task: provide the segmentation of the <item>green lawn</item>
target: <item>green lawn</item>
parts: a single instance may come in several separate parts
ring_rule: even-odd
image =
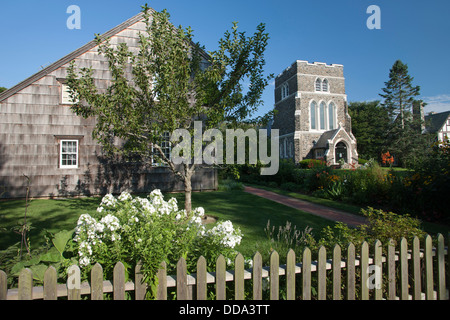
[[[222,220],[231,220],[235,226],[239,226],[244,235],[243,241],[238,249],[242,253],[251,255],[260,248],[263,243],[267,244],[264,229],[269,218],[272,226],[286,225],[286,221],[290,221],[293,225],[297,225],[297,229],[302,230],[307,226],[313,228],[313,232],[319,232],[323,227],[333,224],[333,222],[241,191],[218,191],[214,192],[193,193],[193,207],[201,206],[205,208],[206,214],[215,216]],[[93,213],[100,202],[100,198],[81,198],[77,199],[57,200],[32,200],[28,210],[28,220],[34,228],[30,233],[30,240],[33,249],[45,243],[43,232],[44,228],[53,233],[65,229],[69,230],[75,227],[78,217],[84,213]],[[3,229],[0,239],[0,249],[4,249],[8,246],[20,241],[20,236],[9,230],[23,220],[25,200],[0,201],[0,225]],[[164,198],[176,197],[181,208],[184,202],[184,194],[168,194]]]
[[[254,254],[256,250],[262,251],[268,249],[267,237],[264,231],[269,218],[272,226],[284,226],[288,221],[297,226],[298,230],[303,231],[306,226],[313,228],[313,234],[318,235],[322,227],[335,224],[331,221],[324,219],[242,191],[224,191],[193,193],[193,207],[205,207],[206,214],[215,216],[222,220],[230,220],[241,229],[244,235],[243,241],[237,249],[245,255],[250,256]],[[28,222],[32,224],[33,228],[29,235],[33,250],[45,243],[44,228],[53,234],[64,229],[68,230],[73,229],[79,216],[84,213],[94,213],[101,200],[100,198],[80,198],[76,199],[50,200],[37,199],[32,200],[28,209]],[[8,201],[0,201],[0,250],[20,241],[20,235],[10,231],[19,221],[23,221],[24,208],[25,200],[10,200]],[[342,210],[355,213],[357,208],[346,208],[332,201],[314,198],[305,198],[301,195],[288,192],[280,192],[288,195],[326,205],[337,207]],[[423,223],[424,230],[432,234],[440,232],[446,235],[450,227],[433,224]],[[184,199],[184,194],[165,194],[166,201],[171,197],[177,197],[180,207],[183,207]]]
[[[94,213],[102,198],[74,198],[72,199],[51,200],[43,199],[35,199],[31,201],[27,211],[27,223],[31,223],[32,228],[29,234],[31,245],[33,249],[38,247],[45,243],[44,234],[44,229],[52,233],[55,233],[61,230],[70,230],[75,227],[79,216],[84,213]],[[4,249],[10,245],[20,242],[21,236],[10,230],[23,221],[25,210],[25,200],[8,200],[6,201],[0,201],[0,249]]]

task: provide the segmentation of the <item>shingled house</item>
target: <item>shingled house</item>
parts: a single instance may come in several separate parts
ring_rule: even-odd
[[[431,113],[426,116],[425,117],[426,133],[435,134],[437,140],[441,142],[446,139],[450,139],[450,111],[446,111],[439,113]]]
[[[328,165],[336,165],[342,162],[349,164],[358,163],[358,155],[356,145],[356,140],[351,131],[351,119],[348,113],[347,98],[345,91],[345,79],[343,73],[343,66],[338,64],[329,65],[318,62],[310,63],[306,61],[298,60],[275,78],[275,108],[276,112],[272,128],[279,129],[280,139],[280,158],[292,159],[296,162],[306,159],[321,159],[326,161]]]
[[[168,191],[179,191],[184,190],[182,182],[176,180],[168,168],[155,165],[145,165],[141,163],[125,163],[105,157],[100,146],[92,137],[92,131],[95,125],[94,119],[84,119],[74,114],[70,109],[71,101],[67,93],[66,70],[73,59],[78,67],[93,67],[94,75],[100,87],[106,88],[111,78],[107,62],[104,57],[98,54],[96,41],[92,41],[83,46],[13,87],[0,94],[0,189],[1,198],[25,197],[26,175],[31,179],[31,197],[42,197],[103,194],[110,192],[117,193],[122,191],[147,192],[156,188]],[[109,38],[111,44],[126,43],[131,48],[138,47],[138,33],[146,28],[142,12],[102,35],[105,39]],[[217,172],[209,168],[201,168],[192,179],[193,190],[209,190],[217,188]],[[170,144],[163,146],[166,152],[170,152]]]

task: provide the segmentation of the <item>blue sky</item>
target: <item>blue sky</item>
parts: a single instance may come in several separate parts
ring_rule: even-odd
[[[191,26],[194,31],[195,40],[206,46],[206,50],[215,50],[220,36],[231,27],[233,21],[238,21],[240,30],[252,34],[260,22],[264,22],[271,38],[266,52],[266,72],[277,75],[296,60],[343,64],[346,81],[346,91],[349,101],[368,101],[378,99],[393,64],[398,58],[408,65],[410,74],[414,77],[414,84],[421,86],[421,98],[429,104],[424,111],[442,112],[450,110],[450,18],[450,0],[416,0],[307,0],[230,0],[224,1],[208,0],[147,0],[149,6],[157,10],[168,9],[174,25]],[[94,34],[105,32],[138,13],[146,1],[130,0],[126,1],[104,0],[23,0],[19,1],[2,1],[0,13],[0,27],[2,38],[0,48],[0,86],[11,87],[93,39]],[[81,30],[69,30],[65,24],[69,16],[66,12],[69,5],[78,5],[81,10]],[[377,5],[381,11],[381,29],[368,30],[366,22],[371,15],[365,12],[370,5]],[[257,115],[262,115],[273,108],[274,101],[273,94],[273,81],[263,94],[264,105],[260,107]]]

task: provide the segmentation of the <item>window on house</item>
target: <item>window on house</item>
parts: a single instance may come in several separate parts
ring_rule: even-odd
[[[321,102],[320,105],[319,110],[320,116],[319,114],[320,120],[320,130],[325,130],[326,126],[326,118],[325,120],[326,114],[326,106],[325,102]]]
[[[310,105],[310,125],[313,130],[317,129],[316,122],[316,115],[317,103],[314,101],[312,101]]]
[[[322,149],[316,149],[315,154],[315,158],[318,159],[323,159],[324,157],[324,150]]]
[[[329,121],[329,129],[332,130],[336,127],[335,122],[336,124],[335,117],[335,112],[336,108],[334,103],[332,102],[331,101],[328,107],[329,115],[328,117]]]
[[[315,90],[317,91],[321,91],[322,89],[322,83],[321,79],[317,78],[319,79],[316,79],[315,86]]]
[[[165,131],[162,135],[159,145],[166,158],[170,160],[171,158],[171,148],[172,148],[170,140],[170,133]],[[153,147],[153,154],[158,156],[153,156],[152,160],[152,164],[156,166],[160,166],[165,165],[160,158],[160,154],[157,148]]]
[[[327,92],[328,92],[329,87],[328,86],[328,80],[326,79],[324,79],[322,83],[322,91]]]
[[[61,84],[61,103],[63,104],[67,104],[71,105],[74,104],[74,100],[73,102],[69,94],[69,86],[66,84]]]
[[[60,168],[78,168],[78,140],[61,140],[60,145]]]

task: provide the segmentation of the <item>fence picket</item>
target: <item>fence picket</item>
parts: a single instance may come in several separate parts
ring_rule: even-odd
[[[226,300],[226,263],[225,259],[223,255],[221,255],[217,258],[216,265],[216,299],[219,300]]]
[[[376,274],[375,285],[375,300],[381,300],[382,298],[382,245],[381,241],[377,240],[376,239],[374,246],[374,264],[376,267],[375,276]]]
[[[244,294],[245,290],[244,285],[244,263],[245,261],[243,255],[239,253],[236,257],[235,260],[235,270],[234,274],[235,290],[235,300],[244,300]]]
[[[364,300],[368,300],[369,298],[368,277],[368,273],[369,253],[369,249],[368,244],[365,240],[362,244],[361,249],[361,259],[360,263],[361,275],[361,299]]]
[[[19,276],[18,287],[18,299],[21,300],[32,300],[33,277],[32,271],[30,269],[26,268],[21,271]]]
[[[447,284],[447,288],[450,288],[450,232],[448,232],[447,235],[447,278],[446,276]]]
[[[425,289],[426,299],[428,300],[432,300],[434,299],[433,294],[433,265],[432,250],[433,252],[432,244],[432,240],[431,238],[428,234],[425,239],[425,248],[424,252],[425,264]]]
[[[400,299],[403,300],[408,300],[409,296],[409,292],[408,287],[409,287],[408,280],[408,246],[406,238],[402,238],[400,242]]]
[[[146,295],[147,285],[144,281],[144,276],[141,271],[142,266],[142,262],[138,261],[135,268],[135,299],[138,300],[144,300]],[[159,278],[159,273],[158,276]]]
[[[156,299],[159,300],[167,300],[167,265],[165,261],[164,261],[160,263],[160,268],[158,269],[157,278],[158,283],[156,291]],[[145,291],[144,294],[145,296]]]
[[[180,258],[177,264],[176,286],[177,288],[177,300],[188,300],[187,276],[187,269],[186,262],[184,258]]]
[[[276,251],[272,251],[271,255],[270,256],[270,276],[269,274],[270,280],[270,300],[278,300],[279,298],[279,255]]]
[[[303,252],[302,263],[302,294],[303,300],[311,300],[311,252],[309,248],[305,248]]]
[[[445,300],[446,298],[445,277],[445,254],[444,239],[442,235],[443,234],[438,234],[438,244],[437,253],[438,275],[438,299],[441,300]]]
[[[296,259],[294,250],[290,249],[287,255],[286,274],[286,282],[287,300],[295,300],[296,296],[296,290],[295,283],[296,283],[295,279],[296,275],[295,276]]]
[[[206,259],[202,256],[198,259],[197,266],[197,279],[196,283],[197,291],[197,300],[206,300],[207,298],[207,270]]]
[[[413,266],[413,299],[416,300],[421,300],[421,268],[420,247],[420,241],[418,237],[416,236],[413,240],[412,262]]]
[[[7,300],[7,276],[5,272],[0,270],[0,300]]]
[[[50,266],[46,271],[44,275],[43,294],[43,299],[46,300],[57,300],[57,274],[56,269],[52,266]]]
[[[253,300],[262,300],[262,257],[260,253],[256,252],[253,259],[253,270],[252,274],[253,282]]]
[[[346,270],[347,268],[347,300],[355,300],[356,283],[355,262],[355,247],[353,243],[349,243],[347,247]]]
[[[125,268],[122,262],[118,261],[116,264],[113,271],[113,280],[114,300],[125,300]]]
[[[396,283],[395,254],[395,243],[393,239],[389,239],[388,250],[388,259],[387,263],[388,273],[388,299],[391,300],[395,300],[396,298]]]
[[[103,300],[103,270],[102,266],[98,263],[96,263],[92,269],[91,272],[91,300]]]
[[[80,300],[81,298],[81,282],[80,270],[78,266],[77,265],[73,265],[68,268],[67,274],[68,273],[67,287],[68,291],[68,300]]]
[[[340,300],[341,298],[341,247],[337,244],[336,244],[333,250],[333,268],[333,300]]]
[[[326,300],[326,250],[324,246],[319,247],[318,258],[318,268],[317,272],[318,280],[318,300]]]

